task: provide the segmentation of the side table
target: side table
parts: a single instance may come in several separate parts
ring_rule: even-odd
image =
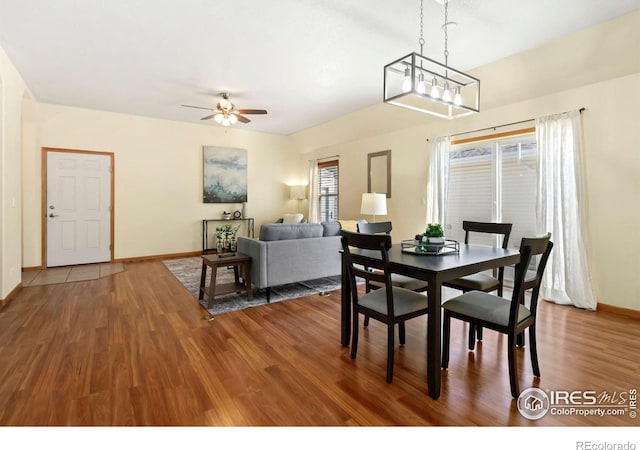
[[[250,269],[251,257],[240,253],[222,253],[224,254],[202,255],[202,268],[199,295],[199,299],[203,300],[205,293],[208,297],[207,304],[207,308],[212,308],[215,297],[233,292],[237,292],[246,289],[248,300],[252,301],[252,289]],[[218,267],[228,267],[233,265],[234,271],[234,282],[216,285],[216,277]],[[205,289],[205,285],[207,266],[212,268],[210,285],[208,291]],[[242,272],[243,282],[239,279]]]

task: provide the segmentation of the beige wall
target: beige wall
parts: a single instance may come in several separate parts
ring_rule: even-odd
[[[640,310],[640,289],[636,281],[640,276],[640,265],[637,261],[640,254],[640,168],[640,148],[635,127],[640,121],[636,107],[640,102],[640,73],[633,75],[614,79],[482,112],[481,114],[453,122],[437,121],[427,125],[323,148],[309,155],[340,154],[340,216],[344,218],[361,218],[359,211],[361,194],[366,191],[366,167],[367,153],[388,149],[392,149],[392,197],[388,202],[389,214],[383,219],[393,221],[395,242],[410,237],[425,227],[426,208],[423,203],[426,190],[428,155],[426,139],[453,133],[472,130],[584,107],[588,108],[583,114],[588,221],[587,226],[590,235],[589,246],[593,285],[599,302]],[[532,122],[520,126],[533,126]]]
[[[394,240],[408,238],[425,227],[426,209],[423,200],[425,195],[428,158],[426,139],[534,118],[540,116],[584,107],[585,163],[588,217],[589,247],[593,284],[599,302],[640,310],[640,289],[635,281],[640,278],[640,265],[637,261],[640,250],[640,182],[640,149],[635,128],[640,121],[637,106],[640,102],[640,10],[477,69],[471,72],[482,81],[482,111],[478,115],[451,121],[442,120],[388,105],[379,104],[292,135],[295,146],[309,158],[340,153],[340,217],[359,218],[360,196],[366,189],[366,153],[392,149],[392,197],[388,202],[389,213],[385,218],[394,222]],[[520,126],[533,126],[532,122]]]
[[[640,10],[616,19],[473,71],[483,82],[483,110],[476,116],[447,122],[380,103],[288,137],[246,132],[238,127],[226,129],[44,104],[38,105],[36,125],[27,126],[23,154],[24,218],[20,228],[18,207],[9,206],[14,195],[20,198],[19,176],[13,168],[20,166],[17,98],[22,96],[22,82],[2,52],[0,62],[3,92],[10,91],[11,100],[4,99],[3,131],[14,137],[3,137],[0,229],[2,233],[2,295],[11,290],[18,278],[14,266],[19,268],[21,252],[24,267],[40,265],[40,146],[115,152],[116,196],[115,256],[122,258],[199,250],[201,218],[216,217],[228,206],[206,205],[201,202],[202,168],[201,145],[215,145],[249,149],[249,211],[259,224],[296,210],[297,202],[288,200],[287,184],[307,183],[307,159],[340,154],[340,217],[358,219],[361,194],[366,188],[366,154],[392,149],[392,192],[387,219],[393,220],[396,241],[424,228],[426,208],[423,201],[426,188],[427,138],[512,122],[586,106],[584,115],[589,241],[593,281],[599,302],[640,310],[639,289],[634,282],[640,275],[636,257],[640,252],[640,218],[639,155],[634,126],[638,123],[640,56]],[[22,253],[18,243],[22,232],[24,243]]]
[[[219,218],[223,210],[241,209],[242,204],[203,204],[202,199],[202,145],[209,145],[248,149],[248,213],[256,219],[256,231],[262,222],[275,220],[287,211],[294,211],[298,204],[288,199],[287,185],[300,183],[300,155],[292,149],[290,142],[286,137],[259,133],[245,132],[238,127],[229,129],[208,125],[198,125],[40,103],[38,110],[39,144],[44,147],[113,152],[115,156],[115,259],[196,251],[202,247],[202,218]],[[25,208],[24,249],[24,267],[41,265],[41,227],[40,223],[41,173],[40,147],[34,146],[25,152],[24,159],[30,164],[24,169],[25,199],[29,200]]]
[[[23,80],[2,49],[0,47],[0,300],[4,298],[21,283],[21,180],[20,173],[21,169],[22,123],[22,114],[23,104],[29,102],[30,95]]]

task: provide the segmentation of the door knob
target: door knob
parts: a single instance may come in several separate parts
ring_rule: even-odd
[[[52,213],[50,213],[49,216],[50,218],[57,217],[60,215],[56,215]]]

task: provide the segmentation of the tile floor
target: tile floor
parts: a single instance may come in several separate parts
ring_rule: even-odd
[[[92,280],[109,276],[124,271],[124,267],[123,263],[101,263],[99,264],[91,264],[50,268],[46,270],[36,271],[27,271],[22,273],[22,286],[25,287],[83,281]]]

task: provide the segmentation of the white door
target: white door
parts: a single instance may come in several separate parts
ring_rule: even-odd
[[[50,151],[46,153],[47,167],[46,193],[47,197],[46,209],[47,233],[47,267],[103,262],[109,262],[111,258],[110,246],[111,242],[111,159],[110,155],[99,154]]]

